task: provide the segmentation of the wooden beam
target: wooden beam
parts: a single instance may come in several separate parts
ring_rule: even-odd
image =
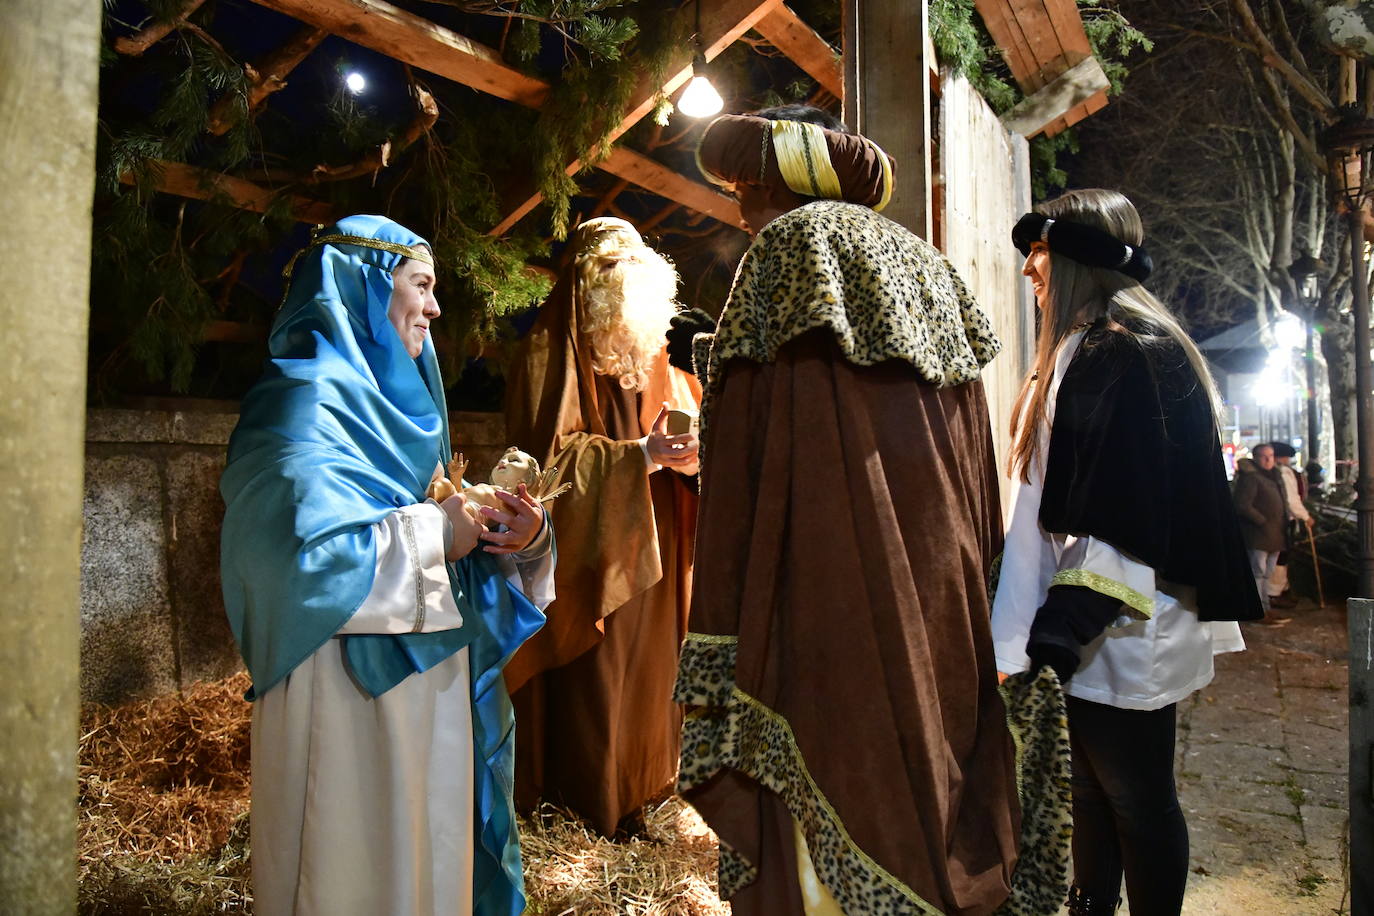
[[[206,0],[188,0],[177,14],[166,20],[152,23],[134,35],[115,39],[113,46],[116,52],[127,55],[137,56],[143,53],[156,42],[184,24],[189,16],[203,4]]]
[[[762,18],[755,27],[762,36],[817,81],[820,86],[839,99],[843,99],[843,74],[839,54],[789,7],[783,3]]]
[[[1009,130],[1029,138],[1039,133],[1056,121],[1108,88],[1110,82],[1096,57],[1089,57],[1056,78],[1041,89],[1024,99],[1001,117],[1002,124]]]
[[[702,7],[700,43],[707,60],[713,59],[776,10],[782,8],[782,0],[697,0],[709,4]],[[672,75],[661,85],[642,80],[632,96],[632,100],[620,122],[608,133],[608,142],[613,142],[654,110],[659,94],[671,94],[690,80],[692,57],[690,51],[684,51],[668,67]],[[487,234],[496,236],[505,235],[542,201],[542,195],[531,186],[522,187],[513,194],[504,209],[505,215]],[[572,175],[584,168],[580,158],[567,165],[566,174]]]
[[[239,208],[261,213],[266,213],[280,192],[265,188],[247,180],[177,162],[154,160],[154,165],[158,173],[157,191],[192,199],[210,201],[222,194]],[[329,224],[336,218],[327,204],[294,194],[291,198],[291,214],[299,221],[311,224]],[[120,177],[124,184],[134,185],[136,181],[129,172]]]
[[[318,27],[395,59],[494,96],[532,108],[541,106],[550,90],[548,84],[507,65],[497,51],[472,41],[458,33],[381,0],[253,0],[261,5]]]
[[[617,147],[599,167],[669,200],[683,205],[729,225],[742,228],[742,218],[737,203],[731,198],[719,193],[709,186],[689,179],[648,157],[623,147]]]
[[[932,111],[928,77],[928,0],[905,0],[893,3],[872,3],[861,0],[843,0],[845,54],[844,120],[852,130],[874,141],[897,162],[895,190],[884,214],[929,242],[933,237]]]
[[[260,58],[254,67],[247,68],[250,75],[250,84],[244,106],[250,119],[269,95],[282,89],[287,85],[285,78],[297,66],[327,37],[328,31],[307,25],[296,32],[285,44]],[[210,110],[207,129],[211,134],[221,135],[234,125],[235,99],[234,94],[225,94]]]

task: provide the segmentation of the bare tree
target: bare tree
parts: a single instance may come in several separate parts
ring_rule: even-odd
[[[1152,283],[1196,326],[1221,326],[1254,315],[1264,342],[1272,346],[1274,321],[1287,311],[1320,328],[1321,357],[1327,366],[1318,399],[1329,402],[1336,457],[1353,457],[1352,399],[1353,385],[1348,249],[1336,228],[1318,136],[1333,115],[1339,69],[1335,58],[1314,48],[1304,33],[1304,22],[1290,22],[1281,4],[1265,0],[1258,16],[1246,0],[1130,0],[1121,5],[1131,21],[1155,40],[1155,53],[1133,64],[1129,91],[1084,128],[1084,145],[1091,153],[1074,177],[1119,187],[1137,202],[1146,221],[1159,269]],[[1305,303],[1288,268],[1305,253],[1319,257],[1334,268],[1322,277],[1316,302]]]

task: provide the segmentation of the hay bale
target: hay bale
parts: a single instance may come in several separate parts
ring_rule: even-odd
[[[196,914],[249,912],[248,822],[250,706],[241,698],[249,683],[246,673],[217,682],[197,684],[185,693],[111,707],[92,705],[83,709],[79,745],[78,827],[79,912],[90,916],[124,914]]]
[[[648,811],[645,832],[627,840],[612,841],[590,830],[575,817],[547,804],[532,816],[519,822],[529,913],[544,916],[728,916],[730,908],[717,897],[716,838],[693,809],[678,797],[672,797]]]
[[[185,693],[116,707],[90,706],[83,710],[79,755],[79,912],[85,916],[160,914],[187,916],[251,912],[251,876],[248,838],[250,706],[241,699],[250,682],[244,673],[218,682],[198,684]],[[615,842],[591,832],[577,819],[548,805],[520,824],[530,915],[544,916],[727,916],[730,908],[716,896],[716,839],[693,809],[676,796],[650,809],[642,835]]]

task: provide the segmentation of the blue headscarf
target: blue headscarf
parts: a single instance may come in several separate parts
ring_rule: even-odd
[[[425,240],[383,216],[352,216],[322,230],[289,267],[290,285],[269,337],[270,358],[263,376],[245,398],[220,486],[226,505],[221,552],[223,590],[228,619],[254,683],[249,699],[269,691],[346,623],[371,591],[377,558],[372,526],[397,509],[422,501],[436,464],[447,460],[450,441],[442,380],[432,342],[426,337],[420,357],[411,358],[387,316],[393,286],[392,271],[407,257],[433,262]],[[543,615],[504,580],[492,556],[476,550],[448,570],[463,622],[462,628],[425,634],[344,636],[346,658],[352,677],[374,697],[470,645],[479,829],[477,887],[482,913],[519,913],[523,908],[517,835],[511,803],[513,716],[499,671],[517,647],[543,623]]]

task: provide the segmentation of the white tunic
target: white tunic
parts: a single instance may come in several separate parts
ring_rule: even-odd
[[[409,676],[379,697],[371,698],[352,681],[345,667],[342,640],[332,638],[254,703],[252,730],[252,851],[255,912],[261,916],[384,916],[464,916],[472,911],[474,775],[468,648],[463,649],[430,670]],[[339,634],[437,632],[461,626],[462,618],[450,588],[443,557],[445,516],[436,504],[424,503],[400,509],[375,525],[377,564],[372,590]],[[553,576],[547,529],[519,563],[498,556],[508,577],[542,609],[552,600]]]
[[[1083,650],[1081,664],[1065,692],[1072,697],[1127,709],[1152,710],[1177,702],[1209,682],[1213,676],[1212,655],[1245,649],[1237,622],[1202,622],[1197,617],[1194,590],[1159,579],[1154,570],[1095,538],[1045,533],[1039,522],[1046,456],[1058,387],[1083,335],[1080,331],[1070,336],[1059,351],[1046,403],[1047,420],[1027,483],[1014,477],[1011,513],[992,613],[992,631],[998,670],[1009,674],[1026,670],[1030,662],[1024,650],[1035,615],[1052,584],[1080,584],[1124,600],[1133,613],[1123,616]]]

